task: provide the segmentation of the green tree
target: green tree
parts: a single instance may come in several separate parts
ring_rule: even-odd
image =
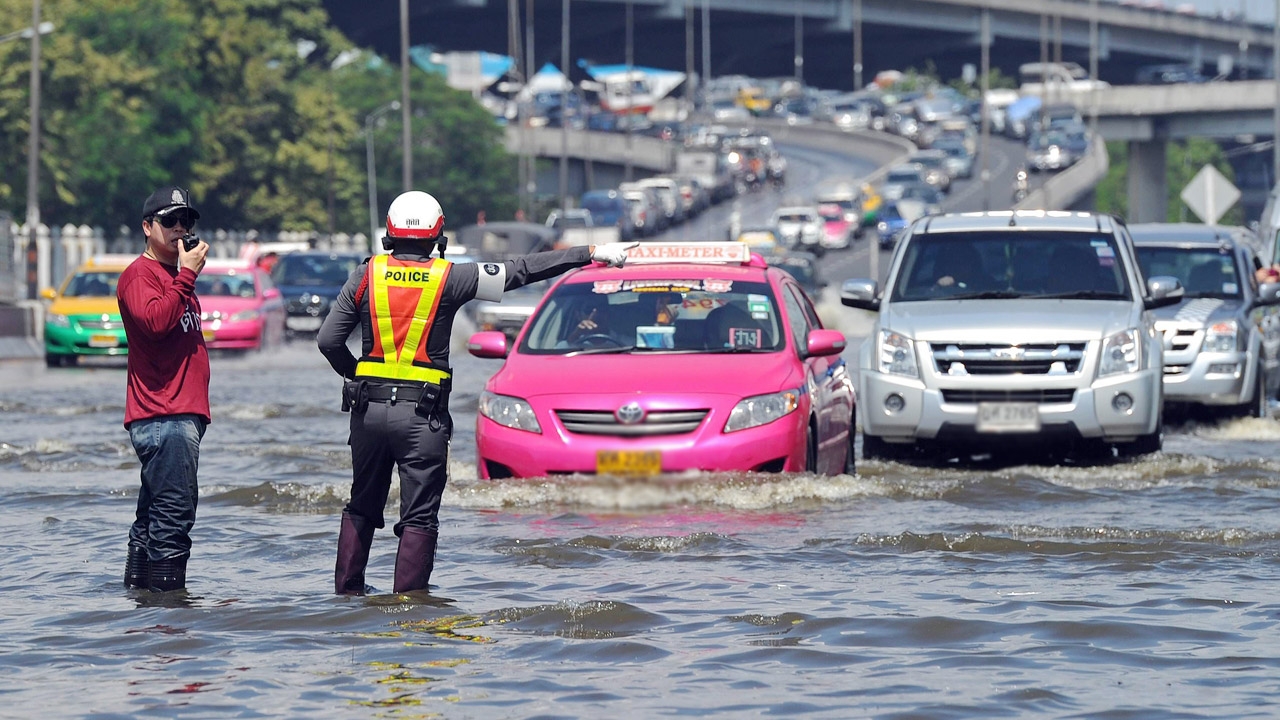
[[[208,227],[357,232],[368,228],[363,123],[367,111],[398,96],[398,73],[372,55],[335,70],[335,59],[350,56],[351,44],[332,25],[320,0],[205,0],[197,4],[175,0],[43,0],[43,15],[57,27],[42,43],[42,143],[40,196],[43,220],[49,224],[86,223],[108,227],[138,224],[141,202],[156,186],[172,183],[191,187]],[[509,215],[515,208],[514,160],[504,153],[500,128],[471,96],[447,88],[442,78],[415,69],[412,80],[414,185],[440,197],[452,224],[486,208],[491,218]],[[16,42],[0,45],[0,154],[26,159],[30,69],[28,44]],[[22,218],[26,193],[26,162],[10,162],[0,168],[0,206]],[[399,176],[398,121],[384,129],[398,139],[378,137],[380,177]],[[0,31],[30,25],[30,0],[0,0]],[[400,185],[380,181],[384,209]]]

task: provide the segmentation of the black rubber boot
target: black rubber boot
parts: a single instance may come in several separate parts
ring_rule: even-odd
[[[397,553],[393,591],[398,593],[427,589],[434,562],[438,533],[419,528],[405,527],[402,531]]]
[[[342,515],[335,568],[335,593],[341,595],[362,595],[366,593],[365,582],[365,572],[375,527],[364,518],[344,511]]]
[[[186,569],[188,556],[184,555],[151,562],[149,589],[153,592],[166,592],[185,588]]]
[[[128,545],[127,552],[124,579],[124,585],[129,588],[139,588],[144,589],[149,587],[151,566],[146,548],[133,545]]]

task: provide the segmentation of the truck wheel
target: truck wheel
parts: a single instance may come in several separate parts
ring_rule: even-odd
[[[1237,415],[1241,417],[1262,418],[1269,417],[1270,413],[1265,387],[1262,367],[1257,367],[1252,400],[1237,407]]]
[[[862,459],[868,460],[898,461],[906,458],[912,453],[913,447],[909,445],[901,445],[889,443],[877,436],[869,435],[863,432]]]

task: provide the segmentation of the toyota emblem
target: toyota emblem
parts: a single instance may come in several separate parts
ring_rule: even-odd
[[[631,402],[621,407],[616,411],[615,415],[619,422],[625,425],[631,425],[644,421],[645,413],[642,407],[636,402]]]

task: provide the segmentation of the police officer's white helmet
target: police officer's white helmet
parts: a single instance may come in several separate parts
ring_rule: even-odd
[[[439,238],[443,227],[444,217],[440,204],[432,195],[421,191],[409,191],[401,194],[390,205],[386,221],[387,234],[384,243],[400,239],[435,241]]]

